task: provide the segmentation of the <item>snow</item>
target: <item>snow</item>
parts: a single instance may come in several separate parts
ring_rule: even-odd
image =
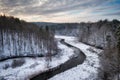
[[[22,56],[32,56],[30,55],[35,56],[44,55],[49,52],[48,51],[47,45],[50,43],[46,43],[49,41],[45,42],[47,41],[43,41],[45,40],[41,38],[39,42],[37,39],[37,36],[33,36],[36,34],[30,34],[32,36],[27,36],[29,35],[28,33],[24,32],[20,33],[18,32],[14,32],[14,33],[10,31],[4,31],[3,29],[3,34],[2,38],[3,36],[3,42],[1,43],[0,41],[1,46],[0,44],[0,60],[1,60],[13,57]],[[51,47],[51,52],[53,51]],[[2,40],[1,38],[0,40]],[[1,44],[3,43],[3,45]]]
[[[71,37],[60,36],[61,37],[59,38],[64,38],[66,42],[78,48],[83,52],[84,52],[86,56],[86,60],[82,63],[84,64],[81,64],[73,68],[68,70],[53,77],[48,80],[96,80],[99,67],[100,67],[99,61],[99,57],[98,54],[99,54],[103,51],[99,49],[97,49],[88,45],[84,44],[80,42],[78,42],[78,40],[72,37],[73,38],[69,39]],[[93,49],[95,51],[94,53],[89,50],[89,49]],[[56,37],[60,37],[58,36],[56,36]]]
[[[59,65],[64,63],[70,59],[70,57],[72,57],[74,53],[73,49],[70,48],[60,43],[58,43],[58,47],[62,50],[59,55],[57,55],[53,57],[52,56],[52,60],[49,64],[49,68],[48,69],[46,62],[47,64],[46,58],[20,58],[16,60],[24,60],[25,62],[23,65],[15,68],[12,68],[12,66],[13,60],[14,60],[16,59],[5,60],[7,61],[0,62],[0,80],[3,78],[7,80],[29,80],[29,78],[30,78],[49,69],[51,68],[58,67]],[[10,65],[9,66],[6,70],[5,68],[6,65]]]
[[[29,80],[29,78],[30,78],[45,71],[55,67],[58,67],[59,65],[64,63],[70,59],[74,54],[74,50],[60,43],[58,43],[58,47],[62,50],[60,54],[53,57],[51,62],[49,62],[49,66],[48,68],[46,62],[47,64],[46,58],[20,58],[16,60],[24,60],[25,62],[24,64],[15,68],[12,67],[12,64],[15,59],[5,60],[7,61],[0,62],[0,80],[3,78],[7,80]],[[95,48],[85,44],[78,42],[76,38],[75,37],[67,36],[57,36],[59,35],[55,36],[58,40],[63,39],[65,39],[66,42],[78,48],[83,52],[84,52],[86,56],[86,60],[81,64],[73,68],[68,70],[53,77],[48,80],[93,80],[97,77],[98,69],[100,66],[99,62],[99,58],[98,53],[99,55],[102,50],[98,49]],[[5,69],[6,64],[7,65],[9,65],[9,67]],[[94,53],[89,50],[91,49],[95,51]]]
[[[63,39],[71,41],[72,39],[72,41],[76,39],[75,37],[71,36],[67,36],[55,35],[55,38],[59,39]]]

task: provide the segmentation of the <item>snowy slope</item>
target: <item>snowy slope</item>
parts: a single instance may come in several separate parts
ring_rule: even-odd
[[[16,60],[24,60],[25,62],[24,64],[15,68],[12,67],[12,65],[14,61],[14,59],[12,60],[8,60],[1,62],[0,63],[0,80],[2,79],[13,80],[29,80],[30,77],[31,79],[31,77],[43,72],[49,69],[52,68],[56,67],[63,63],[64,63],[70,59],[70,57],[74,55],[74,51],[70,48],[69,48],[64,45],[60,43],[58,43],[59,48],[62,50],[60,54],[61,55],[58,55],[52,58],[52,60],[49,64],[49,68],[47,66],[46,58],[20,58]],[[65,39],[66,42],[81,49],[85,54],[87,57],[83,64],[79,65],[78,66],[64,72],[55,76],[49,80],[87,80],[85,79],[90,80],[92,80],[96,78],[97,73],[97,69],[100,67],[99,62],[98,56],[97,53],[99,54],[102,50],[101,50],[94,48],[93,49],[95,53],[92,53],[89,48],[91,47],[89,46],[84,44],[77,41],[78,40],[74,37],[60,36],[55,36],[58,40],[61,39]],[[6,68],[4,67],[9,66]]]
[[[58,47],[62,50],[60,54],[55,56],[56,57],[53,57],[51,62],[49,64],[49,68],[47,66],[46,58],[20,58],[15,60],[24,60],[25,62],[24,64],[15,68],[12,67],[13,62],[15,59],[8,60],[1,62],[0,63],[0,80],[2,79],[11,80],[27,80],[33,76],[34,76],[49,69],[52,68],[57,67],[61,64],[64,63],[70,59],[70,57],[72,57],[74,53],[74,51],[70,48],[69,48],[64,45],[60,43],[58,43]]]
[[[3,32],[3,37],[4,41],[3,42],[3,46],[1,45],[0,47],[0,60],[13,57],[22,56],[35,56],[44,55],[48,52],[47,47],[46,45],[47,41],[45,42],[44,40],[40,40],[40,41],[38,44],[37,38],[33,35],[31,34],[30,38],[29,39],[27,35],[27,38],[24,33],[24,37],[22,33],[21,34],[17,33],[12,34],[12,33]],[[4,48],[2,49],[1,49],[2,47]],[[23,36],[20,36],[21,35]],[[0,43],[1,44],[1,42]]]
[[[55,76],[49,79],[50,80],[96,80],[98,71],[99,66],[100,67],[98,54],[103,50],[97,49],[95,48],[85,44],[78,42],[77,39],[73,38],[73,36],[70,40],[69,38],[71,37],[59,36],[57,36],[55,37],[64,38],[66,42],[78,48],[83,52],[85,53],[86,57],[86,59],[83,63],[83,64],[78,65],[78,66],[66,71]],[[95,52],[91,52],[91,50],[93,51]]]

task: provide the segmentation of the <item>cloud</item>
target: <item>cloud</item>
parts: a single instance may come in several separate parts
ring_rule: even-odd
[[[65,21],[74,19],[79,20],[75,18],[89,17],[88,18],[98,14],[105,15],[108,13],[113,15],[117,15],[116,14],[112,14],[111,11],[115,9],[117,10],[114,12],[118,11],[119,6],[120,8],[119,4],[115,5],[111,6],[113,5],[108,5],[109,3],[114,2],[117,0],[0,0],[0,12],[1,12],[11,15],[19,17],[24,19],[28,21],[36,21],[34,20],[43,21],[53,21],[57,20],[56,21],[60,22],[64,20],[64,18],[67,20]],[[50,20],[50,19],[54,19],[54,20]],[[61,19],[62,17],[63,19]],[[107,11],[109,12],[106,12]]]
[[[107,13],[103,15],[110,16],[114,16],[112,15],[120,16],[120,11],[117,12]]]

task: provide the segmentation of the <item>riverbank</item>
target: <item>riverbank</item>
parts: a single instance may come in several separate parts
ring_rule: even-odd
[[[54,56],[49,64],[49,69],[47,65],[49,63],[46,60],[46,58],[24,58],[14,59],[10,59],[0,62],[0,79],[13,80],[26,80],[32,78],[32,77],[44,72],[49,70],[50,69],[57,67],[62,64],[68,61],[74,54],[74,50],[64,45],[59,42],[58,41],[58,46],[61,51],[59,54],[59,55]],[[24,63],[23,63],[19,66],[14,66],[12,65],[20,62],[18,61],[21,61],[22,59]]]
[[[31,79],[32,80],[46,80],[56,75],[57,74],[58,74],[72,68],[78,65],[83,63],[86,57],[82,51],[81,52],[79,48],[78,50],[78,48],[73,46],[68,43],[66,43],[64,39],[61,38],[60,42],[70,48],[74,50],[74,55],[66,62],[60,65],[59,67],[51,69],[36,76]]]
[[[27,80],[38,75],[39,74],[43,73],[43,76],[46,76],[47,76],[47,79],[50,78],[50,80],[84,80],[88,79],[93,80],[97,78],[97,76],[98,70],[100,66],[99,62],[99,58],[98,54],[100,54],[102,50],[79,42],[77,40],[75,37],[61,36],[56,36],[56,37],[58,40],[65,39],[65,43],[69,44],[71,44],[67,46],[73,46],[80,49],[84,54],[85,52],[86,58],[83,64],[82,65],[80,61],[80,65],[77,64],[74,62],[79,61],[80,58],[73,53],[79,52],[77,48],[76,52],[73,49],[73,48],[68,47],[60,43],[58,43],[59,48],[62,50],[59,55],[53,56],[49,66],[49,69],[46,65],[46,63],[47,63],[45,58],[21,58],[21,60],[25,60],[25,63],[20,66],[18,66],[14,68],[11,67],[11,65],[14,61],[14,59],[12,60],[7,60],[4,62],[0,62],[0,77],[1,79],[14,80]],[[49,70],[53,71],[55,71],[51,69],[58,69],[59,71],[54,72],[50,73],[49,73]],[[74,65],[75,66],[73,66],[69,68],[63,68],[70,65]],[[65,63],[68,63],[64,65],[62,66],[64,67],[61,67],[59,66]],[[70,64],[69,62],[70,58],[73,62],[70,61]],[[43,79],[42,78],[37,80],[45,80]],[[44,72],[47,72],[48,70],[48,73],[47,74]],[[53,75],[49,77],[50,74],[51,75],[51,74]],[[76,64],[76,67],[75,65]],[[7,66],[9,67],[6,67]],[[59,69],[60,67],[60,70]],[[63,73],[60,73],[61,72]],[[58,74],[59,73],[61,74]],[[58,75],[55,75],[56,74]],[[53,76],[54,75],[56,76]],[[45,73],[45,75],[44,74]]]
[[[65,42],[70,44],[78,48],[86,55],[86,59],[85,59],[84,63],[77,66],[64,72],[57,75],[49,79],[50,80],[99,80],[98,76],[98,72],[100,67],[99,58],[99,56],[98,56],[103,50],[95,48],[80,42],[76,39],[76,40],[72,38],[73,39],[69,40],[68,39],[69,38],[71,37],[67,37],[67,39],[66,38]]]

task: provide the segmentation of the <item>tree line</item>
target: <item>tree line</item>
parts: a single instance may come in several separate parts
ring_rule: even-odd
[[[17,57],[34,56],[32,57],[43,56],[52,55],[57,53],[57,43],[54,37],[54,33],[50,31],[48,27],[45,29],[40,28],[36,25],[31,23],[26,22],[17,18],[15,18],[11,16],[7,16],[3,15],[4,16],[0,16],[0,46],[1,44],[0,49],[0,60],[8,58]]]
[[[108,21],[107,19],[105,20],[101,20],[97,22],[93,23],[81,23],[80,26],[81,26],[79,30],[79,35],[78,37],[80,42],[83,42],[90,45],[103,49],[103,51],[104,52],[100,53],[100,61],[101,69],[99,70],[103,70],[99,72],[98,77],[99,75],[101,79],[102,77],[102,80],[120,80],[119,76],[120,72],[120,21],[114,19],[113,21]],[[115,79],[116,75],[118,77]]]

